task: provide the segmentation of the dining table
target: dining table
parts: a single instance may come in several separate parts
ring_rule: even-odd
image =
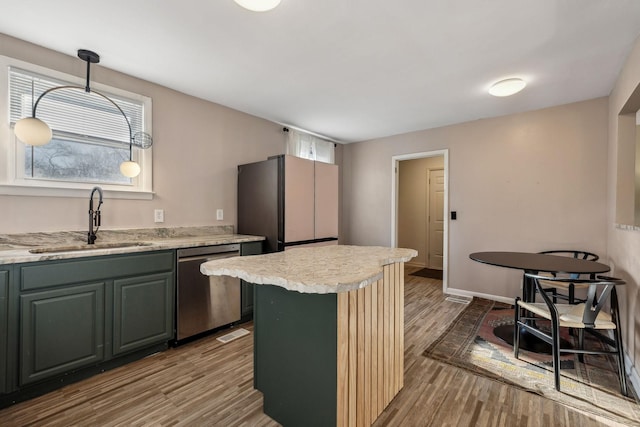
[[[495,266],[520,270],[526,273],[534,274],[549,273],[554,275],[561,274],[593,275],[608,272],[610,267],[602,263],[570,257],[537,253],[502,251],[490,251],[488,252],[476,252],[469,255],[470,259],[478,262]],[[520,347],[526,350],[541,353],[551,354],[551,346],[526,331],[522,328]],[[514,334],[514,325],[502,325],[494,328],[494,335],[513,346]],[[523,275],[522,300],[532,303],[535,299],[535,285],[532,280]],[[565,341],[564,345],[569,345]]]

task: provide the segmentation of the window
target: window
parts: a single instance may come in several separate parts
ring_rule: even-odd
[[[286,153],[292,155],[299,157],[334,164],[335,143],[320,138],[310,134],[292,129],[288,129],[287,134]]]
[[[124,117],[112,103],[97,94],[73,88],[55,90],[44,96],[38,104],[36,116],[48,124],[54,133],[51,142],[43,146],[29,146],[22,143],[16,138],[13,129],[15,122],[24,117],[30,117],[34,101],[47,89],[68,85],[85,87],[84,80],[11,59],[0,57],[3,67],[0,75],[6,83],[8,105],[5,106],[9,120],[7,134],[0,136],[1,155],[5,154],[4,162],[8,165],[4,174],[0,170],[0,194],[72,195],[68,192],[46,191],[51,189],[82,190],[83,196],[87,189],[97,184],[109,191],[131,194],[136,193],[147,194],[141,198],[151,198],[151,148],[143,150],[134,145],[131,154],[134,160],[139,163],[143,171],[140,176],[132,179],[122,175],[119,169],[120,163],[129,158],[129,128]],[[132,134],[139,132],[150,132],[151,99],[146,97],[91,82],[91,88],[107,96],[119,106],[130,122]]]

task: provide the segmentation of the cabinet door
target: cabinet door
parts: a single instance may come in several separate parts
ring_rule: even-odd
[[[173,298],[174,290],[172,273],[157,274],[114,280],[113,347],[113,354],[116,355],[148,346],[152,344],[165,342],[173,338],[173,329],[174,309]]]
[[[9,276],[9,271],[0,271],[0,393],[7,392],[7,379],[6,375],[7,369],[6,365],[8,358],[7,338],[8,334],[8,298]]]
[[[338,170],[338,166],[336,165],[319,162],[315,162],[315,238],[338,237]]]
[[[249,318],[253,316],[254,297],[253,284],[241,280],[241,316],[244,318]],[[243,243],[241,246],[241,256],[262,254],[262,246],[263,242],[257,242]]]
[[[314,161],[290,156],[285,156],[284,191],[285,198],[284,215],[284,223],[285,231],[284,235],[285,243],[300,241],[310,240],[314,239]]]
[[[20,386],[85,366],[95,364],[103,360],[104,350],[104,295],[105,283],[101,282],[20,295],[21,319],[20,344]]]

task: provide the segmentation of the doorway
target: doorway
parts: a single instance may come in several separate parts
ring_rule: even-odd
[[[407,263],[408,266],[438,270],[442,270],[443,290],[447,288],[448,228],[448,149],[397,156],[392,158],[392,232],[391,240],[394,247],[408,247],[418,250],[418,256]]]

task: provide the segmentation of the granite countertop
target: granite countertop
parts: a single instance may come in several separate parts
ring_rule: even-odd
[[[320,294],[344,292],[365,287],[383,277],[383,265],[408,261],[417,255],[417,251],[410,249],[364,246],[333,245],[321,247],[297,248],[270,254],[228,258],[206,262],[201,265],[202,274],[220,276],[225,275],[239,278],[255,284],[269,284],[304,293],[316,293]]]
[[[157,228],[143,229],[109,230],[101,230],[97,233],[98,239],[94,245],[87,245],[86,240],[86,231],[54,232],[26,233],[22,234],[0,235],[0,264],[8,264],[109,255],[215,245],[260,241],[266,239],[261,236],[255,236],[234,234],[233,226],[203,226],[197,227]]]

